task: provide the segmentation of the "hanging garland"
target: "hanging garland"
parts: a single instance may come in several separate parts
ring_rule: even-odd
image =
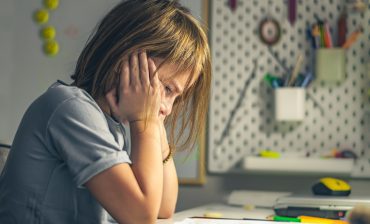
[[[39,35],[43,43],[43,47],[42,48],[45,55],[50,56],[54,56],[58,54],[59,52],[59,44],[57,40],[56,39],[56,30],[54,26],[48,24],[50,17],[50,12],[55,10],[58,8],[59,4],[59,0],[44,0],[43,3],[43,8],[39,9],[37,9],[34,13],[34,14],[33,18],[36,24],[40,26],[40,35]]]

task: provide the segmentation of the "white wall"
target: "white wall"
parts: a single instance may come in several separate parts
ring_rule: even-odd
[[[33,100],[48,88],[52,83],[58,79],[66,81],[70,81],[69,76],[72,72],[78,55],[83,47],[89,35],[99,20],[118,0],[66,0],[60,1],[60,7],[56,10],[51,12],[48,24],[56,27],[57,31],[57,39],[60,44],[60,54],[51,58],[44,55],[41,50],[42,46],[42,42],[39,36],[40,26],[33,22],[32,17],[35,10],[42,7],[42,0],[1,0],[0,7],[0,142],[11,143],[14,136],[18,125],[26,109]],[[68,29],[77,29],[77,35],[72,36],[68,34]]]
[[[14,8],[12,0],[4,0],[0,5],[0,70],[0,133],[0,142],[6,140],[10,140],[10,135],[8,131],[10,124],[9,120],[10,118],[10,85],[11,81],[10,79],[12,72],[13,68],[12,64],[13,52],[13,48],[11,42],[13,38],[13,28],[12,24],[9,24],[14,13]]]

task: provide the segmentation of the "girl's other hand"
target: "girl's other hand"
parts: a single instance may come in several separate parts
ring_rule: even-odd
[[[167,136],[166,129],[164,123],[165,116],[161,115],[159,117],[160,123],[160,127],[161,141],[162,155],[163,159],[168,155],[169,151],[169,146]]]
[[[133,53],[128,59],[126,58],[122,61],[118,87],[113,89],[106,94],[106,98],[110,107],[113,116],[122,122],[126,121],[130,122],[148,119],[159,119],[158,111],[160,110],[161,92],[162,91],[156,70],[157,69],[152,59],[148,58],[146,52]]]

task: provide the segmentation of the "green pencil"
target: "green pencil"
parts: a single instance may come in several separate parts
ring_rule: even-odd
[[[299,222],[302,221],[298,218],[289,217],[279,216],[273,216],[273,220],[275,221],[290,222]]]

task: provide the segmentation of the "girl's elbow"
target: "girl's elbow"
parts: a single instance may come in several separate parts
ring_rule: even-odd
[[[148,215],[140,217],[140,221],[138,223],[152,224],[156,223],[157,219],[157,215],[148,214]]]
[[[143,219],[145,219],[141,221],[144,221],[141,223],[146,223],[150,224],[154,223],[152,224],[156,223],[156,222],[158,218],[158,212],[149,211],[144,217],[143,215]]]
[[[117,218],[118,223],[147,224],[155,224],[158,218],[158,211],[157,206],[150,205],[150,203],[142,203],[140,207],[135,207],[130,213],[125,215],[124,217],[123,213],[121,219]]]
[[[118,222],[120,223],[125,223],[150,224],[155,224],[157,220],[158,213],[156,213],[152,211],[140,211],[142,212],[138,213],[134,216],[134,215],[130,217],[130,220],[122,220]]]
[[[170,213],[159,214],[158,218],[161,219],[169,219],[173,217],[174,213],[172,213],[168,212]]]
[[[172,208],[165,208],[163,209],[162,209],[159,211],[158,218],[163,219],[169,219],[173,217],[175,211],[174,210],[176,209]]]
[[[144,219],[143,222],[144,223],[155,223],[159,216],[159,206],[157,205],[151,205],[147,204],[144,209],[142,217]]]

